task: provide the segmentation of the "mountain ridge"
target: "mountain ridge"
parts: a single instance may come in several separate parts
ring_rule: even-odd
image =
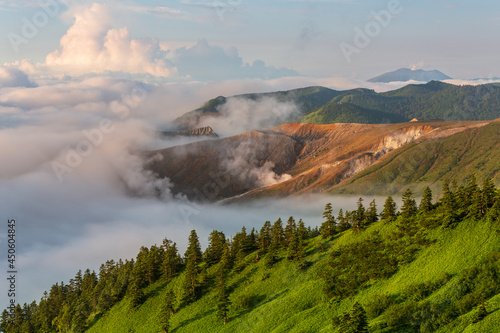
[[[204,106],[178,117],[175,122],[180,129],[199,127],[207,117],[222,117],[221,108],[231,98],[247,99],[253,101],[258,101],[264,98],[273,98],[280,102],[294,103],[300,113],[290,115],[282,119],[278,119],[273,123],[268,124],[269,127],[276,126],[286,123],[294,123],[308,121],[324,124],[343,122],[373,123],[404,122],[414,118],[421,119],[468,120],[492,120],[500,117],[500,84],[494,83],[473,86],[469,85],[460,86],[438,81],[431,81],[424,84],[411,84],[391,91],[378,93],[372,90],[364,88],[345,90],[337,90],[316,86],[276,92],[246,94],[229,97],[220,96],[206,102]],[[324,111],[329,106],[334,106],[351,105],[356,108],[355,112],[341,112],[337,110]],[[327,113],[323,118],[317,115],[322,113]],[[315,112],[319,119],[313,119]]]

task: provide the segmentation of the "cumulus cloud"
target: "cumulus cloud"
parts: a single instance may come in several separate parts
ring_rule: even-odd
[[[118,29],[109,29],[110,13],[108,6],[102,4],[94,3],[91,7],[75,13],[74,22],[60,41],[60,48],[46,56],[46,64],[51,70],[80,75],[95,72],[100,73],[110,71],[137,74],[148,74],[163,77],[169,77],[176,71],[166,58],[166,51],[162,50],[157,39],[152,38],[132,39],[129,30],[125,27]]]
[[[213,80],[224,79],[247,78],[256,78],[271,79],[288,76],[297,76],[298,72],[285,68],[276,68],[272,66],[266,66],[262,60],[256,60],[252,64],[244,63],[242,59],[239,55],[237,49],[233,47],[226,51],[220,46],[211,45],[204,39],[200,39],[196,44],[191,47],[182,47],[175,50],[173,54],[173,60],[181,75],[200,80]]]
[[[0,65],[0,89],[6,87],[35,87],[36,85],[35,83],[31,82],[26,73],[19,69],[14,67],[8,67]]]

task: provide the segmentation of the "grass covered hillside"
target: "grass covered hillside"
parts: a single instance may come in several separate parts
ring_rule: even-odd
[[[384,123],[398,123],[407,121],[407,119],[401,116],[380,111],[367,109],[350,103],[330,102],[317,110],[305,116],[302,120],[302,122],[317,124],[346,123],[363,123],[367,124]]]
[[[181,259],[174,242],[166,239],[161,246],[142,247],[134,261],[108,262],[102,266],[98,275],[92,272],[79,273],[67,284],[55,284],[40,303],[15,307],[13,322],[6,310],[2,315],[2,329],[6,332],[294,332],[484,332],[497,333],[500,326],[500,193],[486,177],[480,187],[472,176],[470,182],[451,190],[445,182],[440,199],[436,204],[428,187],[418,205],[409,189],[403,195],[403,205],[398,209],[390,196],[379,208],[375,202],[366,203],[360,198],[356,210],[340,212],[334,216],[332,205],[328,203],[323,213],[324,221],[320,228],[306,228],[303,221],[291,217],[286,221],[264,222],[260,231],[243,229],[229,240],[222,232],[214,230],[210,236],[208,248],[202,253],[195,230],[191,231],[188,248]]]
[[[276,92],[246,94],[229,97],[220,96],[207,102],[203,106],[176,119],[178,126],[191,128],[198,127],[202,118],[208,116],[221,116],[220,107],[224,105],[229,98],[237,98],[255,101],[265,98],[273,98],[280,102],[291,102],[297,104],[299,115],[294,114],[288,119],[281,119],[271,126],[276,126],[282,123],[307,122],[318,124],[330,124],[335,122],[372,123],[404,122],[414,118],[422,119],[467,120],[492,120],[500,117],[500,84],[496,83],[479,85],[455,85],[437,81],[432,81],[425,84],[411,84],[396,90],[380,93],[370,89],[361,88],[341,91],[316,86]]]

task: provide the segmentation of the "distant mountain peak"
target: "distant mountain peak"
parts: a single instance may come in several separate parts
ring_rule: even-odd
[[[437,70],[431,70],[427,71],[422,69],[414,70],[407,68],[400,68],[400,69],[390,72],[385,73],[376,77],[367,80],[368,82],[377,83],[386,83],[400,81],[404,82],[412,80],[417,81],[425,82],[429,82],[434,80],[439,81],[446,80],[452,78]]]

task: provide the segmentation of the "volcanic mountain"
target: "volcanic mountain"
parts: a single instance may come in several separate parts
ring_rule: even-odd
[[[410,80],[424,82],[429,82],[434,80],[439,81],[450,79],[452,78],[437,70],[432,70],[428,71],[419,69],[418,70],[414,70],[407,68],[402,68],[395,71],[385,73],[376,77],[372,78],[366,81],[375,83],[378,82],[387,83],[401,81],[405,82]]]
[[[437,121],[390,124],[373,124],[339,123],[327,125],[319,125],[303,123],[284,124],[266,131],[253,131],[226,138],[197,142],[147,153],[150,160],[149,168],[161,178],[168,177],[174,185],[173,192],[183,194],[192,199],[203,201],[217,201],[230,198],[234,199],[253,198],[265,196],[284,196],[296,194],[321,192],[338,193],[396,193],[406,186],[420,188],[428,185],[437,186],[442,180],[453,176],[459,180],[474,172],[480,177],[488,175],[498,181],[500,173],[500,121],[477,121],[457,122]]]

